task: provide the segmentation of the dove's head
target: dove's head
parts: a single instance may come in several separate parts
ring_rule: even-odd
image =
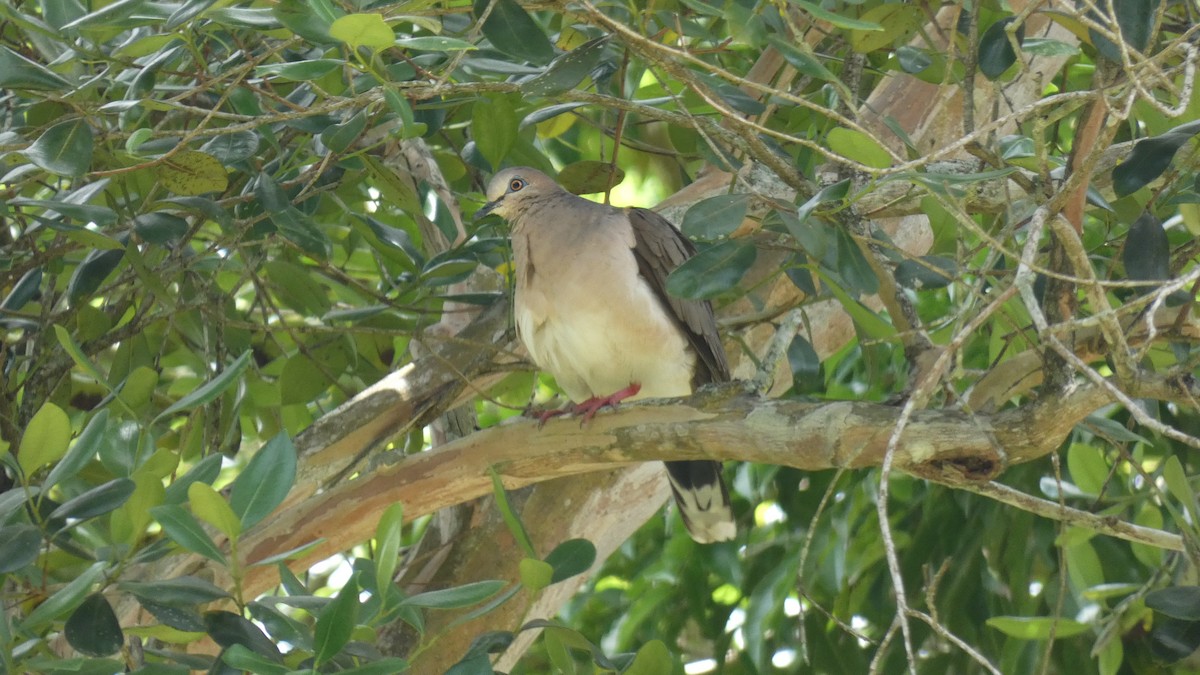
[[[498,172],[489,182],[486,191],[487,203],[476,212],[475,219],[481,218],[490,213],[494,213],[510,221],[524,211],[529,205],[563,190],[549,177],[538,170],[527,167],[513,167]]]

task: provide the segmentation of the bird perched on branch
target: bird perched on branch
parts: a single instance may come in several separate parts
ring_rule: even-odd
[[[642,208],[617,208],[585,200],[567,191],[539,170],[519,166],[498,172],[488,184],[485,203],[476,218],[493,212],[511,222],[515,281],[515,318],[519,337],[537,366],[550,373],[575,404],[568,409],[589,419],[601,408],[623,400],[688,396],[700,384],[729,381],[729,370],[710,303],[671,297],[666,290],[667,275],[695,252],[689,241],[661,215]],[[705,543],[730,540],[737,534],[719,461],[673,461],[665,463],[679,511],[694,541]]]

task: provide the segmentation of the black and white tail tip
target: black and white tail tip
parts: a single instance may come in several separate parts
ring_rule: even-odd
[[[666,466],[675,501],[691,537],[698,543],[711,543],[732,540],[737,532],[726,487],[721,474],[721,463],[713,461],[686,461],[682,462],[667,462]]]

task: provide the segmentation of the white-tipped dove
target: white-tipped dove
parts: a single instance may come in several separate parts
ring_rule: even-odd
[[[703,383],[729,381],[729,370],[710,303],[670,297],[665,288],[667,275],[695,252],[689,241],[661,215],[641,208],[616,208],[579,198],[536,169],[517,166],[497,173],[487,186],[487,203],[476,216],[494,213],[511,222],[515,272],[515,319],[519,337],[537,366],[551,373],[576,405],[571,408],[589,418],[600,408],[627,399],[686,396]],[[718,461],[674,461],[665,463],[677,505],[693,540],[703,543],[731,540],[737,532]]]

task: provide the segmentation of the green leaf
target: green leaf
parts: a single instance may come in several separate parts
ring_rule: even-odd
[[[201,151],[215,158],[224,166],[230,166],[254,157],[260,147],[261,139],[260,135],[253,131],[246,130],[222,134],[211,139],[201,147]]]
[[[1044,640],[1049,638],[1052,631],[1056,639],[1063,639],[1086,633],[1092,630],[1092,626],[1077,621],[1053,617],[1032,617],[1000,616],[987,619],[986,624],[1013,638],[1028,640]]]
[[[954,260],[940,256],[922,256],[916,259],[906,259],[897,266],[895,272],[896,281],[902,286],[916,290],[921,290],[945,287],[957,277],[958,273],[957,265]]]
[[[506,583],[499,580],[488,580],[465,584],[460,586],[417,594],[404,599],[402,604],[406,606],[441,609],[453,609],[465,607],[479,603],[500,591]]]
[[[701,251],[670,273],[667,282],[667,290],[670,294],[683,299],[701,300],[714,298],[732,290],[753,265],[757,255],[757,248],[752,244],[735,240],[723,240]]]
[[[16,571],[35,561],[41,552],[42,534],[38,528],[27,524],[18,524],[0,528],[0,575]]]
[[[642,646],[638,651],[634,659],[626,669],[622,671],[622,675],[655,675],[674,672],[676,665],[675,659],[662,641],[658,640],[651,640]]]
[[[849,288],[870,296],[879,290],[879,281],[864,252],[854,237],[843,227],[837,227],[836,231],[838,246],[837,271],[841,278]]]
[[[180,506],[173,504],[165,504],[151,508],[151,514],[160,524],[163,530],[171,540],[188,550],[202,555],[220,563],[225,564],[224,555],[192,515]]]
[[[1078,443],[1072,443],[1067,452],[1067,465],[1072,482],[1085,493],[1091,495],[1100,495],[1109,474],[1109,469],[1102,452],[1094,446]]]
[[[551,565],[553,569],[553,576],[550,583],[555,583],[585,572],[595,563],[597,552],[595,547],[589,540],[578,538],[563,541],[545,557],[545,562]]]
[[[72,305],[77,305],[80,301],[90,298],[116,268],[125,255],[124,244],[128,242],[129,236],[128,232],[121,232],[116,239],[122,244],[121,248],[102,250],[94,250],[89,253],[74,271],[68,284],[67,295]]]
[[[476,46],[464,40],[440,36],[419,36],[417,37],[403,38],[395,40],[395,46],[405,49],[424,51],[448,52],[457,51],[468,51],[477,49]]]
[[[297,453],[291,438],[284,432],[280,432],[265,444],[252,458],[232,484],[230,503],[235,514],[240,518],[243,528],[248,528],[258,523],[282,503],[295,481],[297,465]]]
[[[339,59],[316,59],[263,65],[256,67],[256,74],[262,77],[268,77],[293,81],[310,81],[320,79],[344,67],[346,63]]]
[[[408,671],[409,665],[407,661],[401,658],[395,657],[387,657],[358,667],[339,671],[342,675],[392,675]]]
[[[329,257],[331,249],[331,243],[323,231],[309,217],[294,206],[286,192],[280,188],[269,174],[263,172],[258,174],[255,192],[271,221],[285,238],[297,245],[300,249],[318,259],[323,260]]]
[[[13,285],[11,290],[0,304],[0,309],[14,312],[21,309],[39,294],[44,270],[39,266],[29,270]]]
[[[101,593],[95,593],[86,597],[66,621],[64,631],[66,639],[73,649],[89,656],[100,657],[111,655],[119,651],[124,643],[124,635],[115,613],[106,598]]]
[[[394,33],[381,14],[375,13],[366,13],[362,14],[349,14],[334,20],[329,29],[330,36],[347,44],[353,49],[364,47],[377,51],[391,47],[396,38]]]
[[[134,229],[140,238],[147,242],[169,246],[174,245],[184,238],[189,228],[187,221],[175,215],[163,212],[153,212],[136,216],[133,221]]]
[[[521,83],[520,88],[523,94],[533,96],[554,96],[574,88],[595,69],[603,57],[612,35],[605,35],[588,41],[573,50],[554,59],[544,72]]]
[[[226,170],[217,158],[201,151],[185,150],[168,157],[156,165],[157,175],[164,187],[175,194],[189,196],[197,196],[212,192],[222,193],[228,186],[228,176]]]
[[[269,658],[252,651],[242,644],[233,644],[222,652],[221,659],[227,665],[237,670],[252,673],[256,675],[284,675],[295,672],[290,668]]]
[[[729,236],[741,225],[745,218],[749,202],[749,194],[724,194],[704,199],[690,206],[682,219],[681,231],[689,237],[696,239],[713,240]]]
[[[839,78],[831,71],[813,54],[775,35],[771,35],[767,38],[771,46],[775,48],[783,58],[801,74],[828,82],[840,83]]]
[[[800,223],[805,222],[814,210],[823,204],[834,202],[842,202],[849,193],[851,183],[850,179],[845,179],[823,188],[809,199],[797,209],[796,217]],[[819,260],[823,255],[810,249],[808,253]],[[793,233],[797,240],[803,241],[803,238]]]
[[[1164,461],[1162,469],[1162,476],[1167,485],[1168,490],[1186,509],[1193,522],[1198,522],[1196,518],[1199,511],[1195,495],[1188,481],[1181,464],[1177,456],[1171,455]]]
[[[118,584],[119,589],[141,598],[169,605],[197,605],[229,597],[229,593],[208,581],[192,576],[183,576],[168,580],[140,582],[124,581]]]
[[[798,331],[789,345],[787,356],[793,379],[793,388],[796,392],[804,394],[820,391],[824,384],[821,374],[821,362],[819,356],[809,341],[803,336]]]
[[[46,600],[39,605],[16,625],[19,632],[34,634],[38,633],[56,619],[73,610],[90,594],[95,583],[102,579],[107,567],[106,562],[95,562],[72,581],[54,593]]]
[[[50,514],[50,519],[73,519],[84,520],[108,513],[118,508],[128,500],[136,487],[136,483],[132,479],[121,477],[91,489],[63,503]]]
[[[609,163],[591,160],[582,160],[565,166],[557,177],[557,182],[570,192],[577,195],[601,193],[606,192],[622,182],[625,176],[625,171]]]
[[[805,0],[791,0],[791,2],[816,18],[828,22],[836,27],[849,30],[870,31],[884,31],[883,27],[876,23],[869,21],[858,20],[846,17],[841,14],[827,10],[816,4]]]
[[[213,526],[232,540],[236,539],[242,531],[240,521],[228,504],[210,485],[200,482],[190,484],[188,491],[188,497],[193,513],[198,517]]]
[[[242,372],[249,364],[251,353],[248,349],[218,375],[171,405],[158,415],[155,422],[174,414],[211,402],[219,397],[224,391],[237,382]]]
[[[271,13],[287,28],[308,41],[318,44],[330,43],[335,41],[330,35],[330,26],[338,18],[346,13],[328,0],[281,0],[272,6]]]
[[[32,163],[45,170],[58,175],[70,177],[79,176],[86,172],[90,166],[93,152],[93,133],[87,122],[81,118],[58,123],[43,133],[24,153]]]
[[[879,26],[884,30],[852,30],[849,40],[854,51],[865,54],[889,47],[905,41],[922,27],[925,17],[919,6],[903,3],[890,3],[876,6],[861,14],[860,19]]]
[[[1178,126],[1158,136],[1140,140],[1135,144],[1129,157],[1112,169],[1113,190],[1117,197],[1123,197],[1136,191],[1162,175],[1170,165],[1177,151],[1193,137],[1200,132],[1200,120]]]
[[[221,454],[213,454],[196,463],[187,473],[173,482],[165,490],[165,503],[172,504],[183,504],[187,498],[187,491],[192,483],[198,481],[211,484],[216,480],[221,468],[222,458]]]
[[[522,558],[519,563],[519,578],[522,585],[532,592],[540,591],[551,584],[554,572],[554,568],[546,562],[531,558]]]
[[[390,586],[398,563],[398,557],[402,539],[403,515],[403,505],[395,502],[386,509],[380,519],[375,532],[376,547],[374,557],[376,582],[381,590]]]
[[[66,454],[72,433],[70,420],[66,413],[54,403],[46,402],[38,410],[30,421],[22,436],[17,455],[19,467],[26,478],[41,468],[60,459]]]
[[[1175,586],[1154,590],[1145,596],[1145,605],[1158,612],[1175,618],[1192,621],[1200,621],[1200,586]]]
[[[147,3],[147,0],[118,0],[105,5],[100,9],[87,14],[61,26],[62,30],[74,30],[80,28],[105,26],[129,17],[139,10],[143,9]]]
[[[889,152],[872,137],[857,130],[840,127],[836,127],[829,132],[827,143],[830,150],[837,154],[869,167],[876,168],[889,168],[892,163],[892,158]]]
[[[493,486],[493,495],[496,500],[497,506],[507,527],[521,547],[527,557],[536,558],[536,552],[531,540],[522,522],[511,506],[499,475],[493,467],[488,467]]]
[[[344,123],[327,128],[320,135],[321,141],[328,149],[336,154],[342,153],[349,149],[362,133],[366,126],[367,119],[365,111],[361,111]]]
[[[519,121],[510,101],[502,95],[479,100],[472,108],[471,135],[479,152],[495,170],[499,168],[517,141]]]
[[[1134,50],[1143,52],[1148,46],[1153,32],[1155,17],[1161,0],[1112,0],[1112,6],[1120,36],[1123,42]],[[1096,48],[1105,58],[1118,63],[1123,63],[1120,47],[1089,27],[1088,34]],[[1107,3],[1099,6],[1107,8]]]
[[[483,33],[496,49],[520,60],[541,64],[551,61],[555,55],[554,48],[541,27],[515,0],[475,0],[473,5],[475,17],[480,18],[490,5],[491,10],[482,26]]]
[[[1081,53],[1077,45],[1049,38],[1035,38],[1031,37],[1023,40],[1020,44],[1022,51],[1038,56],[1046,57],[1073,56]]]
[[[206,631],[216,643],[225,648],[240,644],[259,654],[276,661],[280,661],[280,653],[275,644],[254,624],[240,615],[225,611],[211,611],[204,614],[204,622]]]
[[[1010,67],[1016,62],[1016,54],[1010,41],[1006,30],[1008,25],[1015,21],[1015,17],[1006,17],[990,25],[980,38],[978,54],[979,70],[987,77],[992,80],[996,80]],[[1018,45],[1022,43],[1024,36],[1024,24],[1017,27],[1016,38]]]
[[[856,326],[869,338],[875,340],[886,340],[895,335],[896,331],[894,327],[848,294],[842,285],[828,275],[818,270],[819,274],[825,283],[827,287],[854,321]]]
[[[0,89],[31,90],[65,90],[70,87],[70,83],[49,69],[18,54],[7,47],[0,45]]]
[[[357,621],[359,588],[355,576],[351,578],[332,601],[323,610],[317,620],[314,632],[314,653],[315,665],[319,667],[329,661],[343,649],[349,640]]]

